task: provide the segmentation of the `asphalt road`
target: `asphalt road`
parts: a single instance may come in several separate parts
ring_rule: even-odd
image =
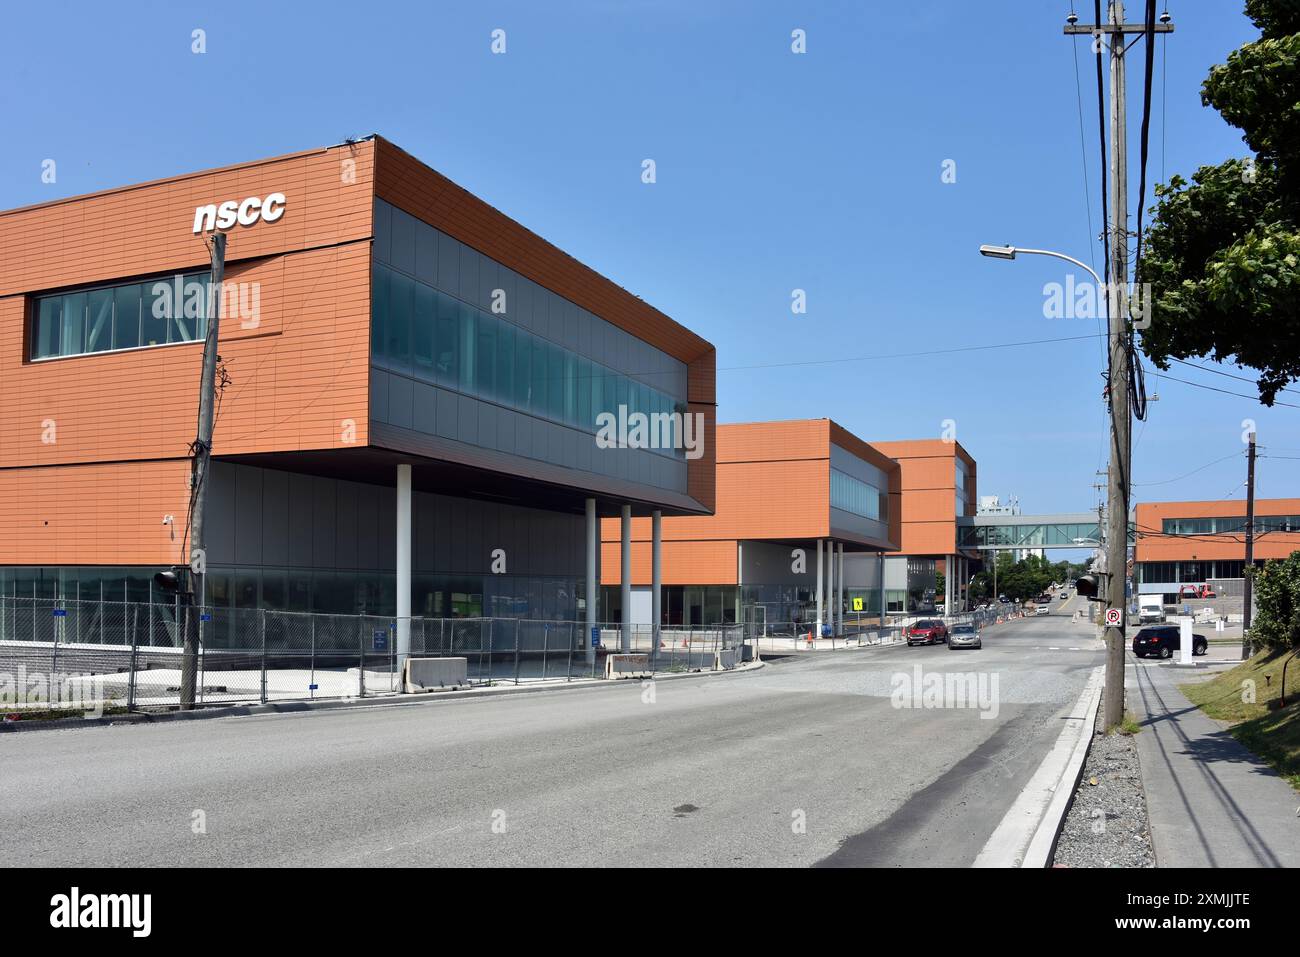
[[[1090,628],[1057,614],[987,629],[982,650],[951,651],[944,646],[804,653],[750,673],[658,681],[652,703],[635,681],[583,690],[253,717],[0,735],[0,865],[664,865],[969,865],[1056,738],[1062,709],[1074,702],[1103,653]],[[995,692],[996,708],[894,706],[890,693],[918,664],[924,672],[972,673]]]

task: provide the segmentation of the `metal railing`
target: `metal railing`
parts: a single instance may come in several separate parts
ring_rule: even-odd
[[[605,677],[605,656],[623,650],[620,624],[600,623],[595,653],[588,662],[590,635],[586,622],[505,618],[412,618],[403,622],[391,616],[331,614],[138,603],[0,597],[0,672],[37,690],[17,700],[0,700],[0,708],[56,708],[63,700],[131,710],[171,709],[179,706],[186,616],[196,616],[198,636],[196,702],[203,706],[321,698],[359,698],[401,691],[397,643],[399,625],[409,625],[410,657],[465,657],[470,686]],[[739,660],[744,631],[739,625],[658,628],[634,625],[625,644],[632,653],[647,654],[650,672],[670,672],[731,667]]]

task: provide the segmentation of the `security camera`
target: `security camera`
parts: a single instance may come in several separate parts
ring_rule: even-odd
[[[165,514],[162,520],[162,524],[165,526],[174,524],[174,517],[170,514]]]

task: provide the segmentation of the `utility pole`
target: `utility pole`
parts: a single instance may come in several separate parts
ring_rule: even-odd
[[[1246,659],[1250,653],[1250,644],[1248,633],[1251,626],[1252,581],[1250,575],[1253,564],[1256,440],[1256,434],[1254,430],[1248,432],[1248,459],[1247,498],[1245,532],[1245,558],[1243,570],[1243,616],[1242,659]]]
[[[1121,608],[1120,622],[1106,627],[1107,653],[1104,698],[1104,727],[1108,732],[1121,724],[1124,716],[1125,626],[1129,508],[1131,481],[1131,441],[1129,340],[1128,275],[1128,224],[1126,77],[1126,35],[1146,33],[1146,24],[1125,24],[1123,0],[1110,0],[1108,22],[1090,25],[1066,23],[1065,34],[1091,34],[1109,50],[1109,221],[1106,225],[1109,243],[1108,296],[1108,345],[1109,363],[1108,394],[1111,416],[1111,441],[1108,481],[1106,541],[1107,569],[1107,605]],[[1172,32],[1172,23],[1155,23],[1156,32]]]
[[[1105,545],[1107,538],[1107,530],[1105,518],[1105,504],[1099,494],[1097,507],[1098,517],[1099,551],[1104,562],[1105,556]],[[1108,598],[1110,593],[1109,588],[1109,579],[1103,574],[1100,579],[1105,590],[1104,597]],[[1104,608],[1101,608],[1093,619],[1096,624],[1104,624]],[[1108,487],[1106,482],[1095,482],[1092,487],[1099,493]],[[1094,473],[1099,477],[1108,475],[1107,471],[1098,471]]]
[[[197,436],[192,446],[192,463],[190,501],[190,552],[187,557],[189,568],[183,593],[184,621],[184,641],[180,698],[180,710],[191,710],[195,707],[200,617],[202,612],[206,571],[205,528],[206,480],[209,475],[215,404],[215,385],[219,326],[221,314],[226,234],[218,231],[210,238],[211,276],[207,302],[207,322],[200,380]]]

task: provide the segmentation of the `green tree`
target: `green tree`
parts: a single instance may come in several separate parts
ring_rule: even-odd
[[[1231,53],[1224,64],[1213,67],[1202,86],[1201,99],[1239,129],[1255,156],[1197,169],[1190,183],[1176,174],[1167,185],[1157,185],[1153,222],[1147,230],[1136,278],[1151,285],[1150,326],[1142,333],[1142,350],[1159,368],[1168,369],[1171,360],[1207,356],[1257,370],[1260,401],[1271,406],[1278,391],[1300,376],[1300,107],[1300,4],[1293,0],[1246,0],[1246,13],[1261,31],[1260,38]]]
[[[1300,645],[1300,551],[1295,551],[1287,558],[1266,561],[1262,566],[1247,571],[1252,576],[1257,614],[1253,619],[1250,636],[1255,649],[1286,650]]]

